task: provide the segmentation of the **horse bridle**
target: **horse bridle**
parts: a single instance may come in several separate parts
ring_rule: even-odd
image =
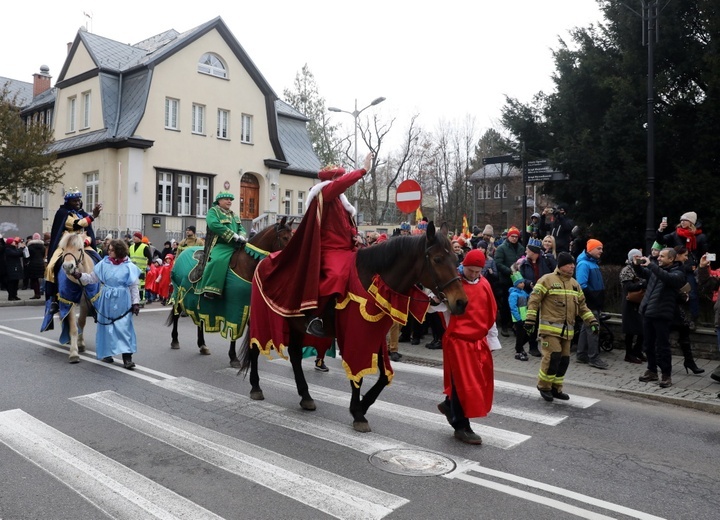
[[[450,285],[455,282],[460,282],[461,279],[459,275],[451,279],[445,283],[441,285],[439,280],[435,271],[432,267],[429,255],[430,250],[434,246],[430,246],[425,249],[425,264],[428,268],[434,281],[436,290],[435,294],[440,301],[446,302],[447,298],[443,291],[446,288]],[[450,252],[446,250],[446,252]]]

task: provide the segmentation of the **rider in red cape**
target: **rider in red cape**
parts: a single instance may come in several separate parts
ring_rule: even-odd
[[[302,316],[316,309],[320,315],[327,304],[336,297],[345,293],[350,266],[354,260],[357,230],[354,218],[356,211],[344,195],[344,191],[358,181],[371,166],[373,155],[369,153],[364,162],[364,168],[348,173],[341,167],[327,167],[319,172],[320,183],[314,186],[308,195],[309,203],[308,209],[293,237],[281,254],[271,255],[259,264],[255,278],[263,298],[269,307],[281,316],[290,317]],[[322,320],[317,316],[309,328],[313,335],[323,335]]]
[[[481,273],[485,263],[485,256],[481,250],[473,249],[463,259],[463,269],[462,284],[469,300],[464,313],[460,315],[452,315],[443,337],[444,392],[446,396],[446,400],[438,405],[438,409],[447,416],[448,421],[455,430],[454,436],[459,440],[471,444],[481,444],[481,438],[473,432],[470,426],[469,418],[487,416],[492,406],[494,387],[494,372],[492,356],[487,340],[487,334],[494,324],[497,308],[491,286]]]

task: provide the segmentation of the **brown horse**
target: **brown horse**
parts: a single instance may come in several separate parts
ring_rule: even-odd
[[[443,225],[438,234],[432,221],[423,235],[397,237],[377,245],[361,249],[357,253],[347,296],[337,303],[334,309],[330,306],[324,317],[326,331],[336,337],[343,359],[343,365],[351,382],[352,392],[350,407],[354,429],[367,433],[370,429],[365,414],[392,377],[385,338],[393,320],[402,321],[407,318],[408,309],[416,308],[414,314],[422,321],[429,304],[429,298],[415,286],[420,283],[446,302],[451,314],[462,314],[467,304],[467,297],[462,287],[456,266],[457,257],[452,250],[447,235],[447,227]],[[281,355],[287,345],[302,409],[315,410],[315,404],[309,393],[301,365],[306,323],[305,317],[278,317],[264,302],[260,288],[266,281],[262,280],[260,268],[253,281],[253,311],[248,338],[243,341],[241,349],[242,372],[250,371],[251,399],[265,399],[258,383],[257,359],[260,351],[267,354],[273,346]],[[363,375],[377,372],[379,367],[380,371],[377,383],[361,398],[360,391]],[[264,326],[271,323],[271,332]],[[401,300],[404,304],[392,306]]]
[[[194,293],[194,285],[188,280],[188,275],[193,266],[193,256],[196,251],[202,251],[201,247],[188,248],[176,259],[171,274],[174,287],[174,305],[165,324],[172,325],[171,349],[179,349],[178,332],[178,318],[184,309],[197,325],[197,344],[201,354],[207,355],[211,352],[205,344],[204,331],[219,332],[231,341],[229,350],[230,364],[235,367],[240,365],[236,352],[236,341],[244,332],[249,304],[249,292],[251,280],[259,261],[270,253],[283,249],[292,236],[293,218],[288,222],[287,217],[283,217],[278,223],[266,227],[251,238],[248,242],[250,246],[236,250],[230,260],[229,269],[235,274],[225,288],[231,291],[237,287],[237,292],[221,299],[206,301]],[[237,312],[240,319],[223,319]]]

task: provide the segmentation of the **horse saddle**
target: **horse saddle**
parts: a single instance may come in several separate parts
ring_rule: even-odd
[[[188,279],[192,284],[199,282],[202,278],[203,273],[206,261],[205,260],[206,257],[204,249],[199,249],[193,253],[193,258],[198,262],[189,273],[188,275]]]

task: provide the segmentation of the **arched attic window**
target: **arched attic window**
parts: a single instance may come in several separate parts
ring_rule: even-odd
[[[227,78],[227,71],[225,66],[221,59],[217,55],[210,53],[205,53],[200,59],[198,63],[198,72],[223,78]]]

